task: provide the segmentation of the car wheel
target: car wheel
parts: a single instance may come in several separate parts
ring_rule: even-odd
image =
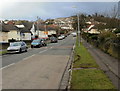
[[[39,49],[41,46],[42,45],[39,45]]]
[[[20,47],[19,53],[23,52],[22,51],[22,49]]]
[[[25,52],[27,52],[27,48],[26,47]]]
[[[33,48],[32,44],[31,47],[32,48]]]

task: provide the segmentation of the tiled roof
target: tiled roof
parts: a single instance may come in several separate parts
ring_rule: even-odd
[[[0,23],[1,28],[0,31],[7,32],[9,32],[11,30],[19,30],[12,24],[8,24]]]
[[[31,33],[30,29],[32,28],[32,24],[34,23],[30,22],[26,22],[28,23],[23,23],[23,24],[25,27],[19,30],[23,33]]]

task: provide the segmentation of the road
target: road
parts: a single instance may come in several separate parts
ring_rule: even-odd
[[[119,60],[118,60],[113,57],[112,57],[109,55],[105,53],[99,49],[94,47],[88,43],[84,40],[82,40],[84,45],[88,50],[92,56],[93,56],[97,63],[100,67],[110,79],[117,89],[120,89],[120,83],[119,85],[120,81],[120,74],[119,76],[120,73],[119,68],[119,64],[120,64]]]
[[[75,42],[75,38],[71,37],[73,36],[68,36],[66,39],[62,40],[61,40],[57,43],[52,43],[45,47],[30,49],[26,52],[18,54],[8,54],[3,56],[2,59],[2,84],[3,89],[58,89],[60,84],[61,79],[70,56],[73,46]]]

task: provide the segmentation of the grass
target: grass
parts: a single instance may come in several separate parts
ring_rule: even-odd
[[[87,50],[83,45],[81,42],[80,46],[79,48],[77,41],[76,43],[75,54],[74,58],[75,62],[73,66],[74,68],[85,67],[94,67],[98,68],[98,66],[93,58]],[[81,56],[80,57],[79,61],[78,59],[78,56],[77,55]]]
[[[73,70],[72,77],[71,89],[114,89],[115,88],[112,84],[111,82],[103,72],[103,71],[96,69],[83,69],[81,70]]]
[[[0,55],[6,54],[7,52],[7,50],[3,51],[0,51]]]
[[[87,50],[81,43],[79,48],[78,43],[77,41],[76,43],[75,53],[74,60],[75,60],[73,64],[73,68],[74,70],[72,72],[71,87],[71,89],[115,89],[114,85],[112,83],[102,70],[100,70],[98,65],[96,63],[94,59]],[[79,69],[75,70],[74,68],[82,68],[84,69]],[[93,69],[88,69],[90,68],[95,68]],[[80,59],[79,57],[80,55]]]

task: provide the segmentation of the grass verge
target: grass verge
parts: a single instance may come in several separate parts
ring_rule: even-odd
[[[3,51],[0,51],[0,55],[6,54],[7,52],[7,50]]]
[[[74,59],[75,60],[73,64],[72,78],[71,83],[71,89],[115,89],[114,85],[112,83],[109,79],[105,74],[99,67],[96,63],[94,59],[87,50],[81,43],[79,47],[78,44],[78,42],[76,42],[75,54]],[[83,68],[81,69],[75,69],[77,68]]]

